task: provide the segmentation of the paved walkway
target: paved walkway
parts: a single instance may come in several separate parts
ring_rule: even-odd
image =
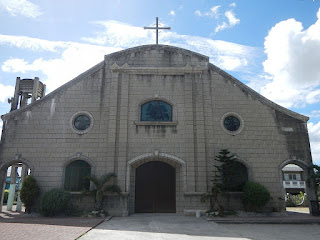
[[[98,218],[50,218],[35,216],[31,216],[27,214],[7,211],[3,208],[4,212],[0,212],[0,240],[18,240],[22,239],[27,240],[73,240],[79,237],[97,225],[105,219]]]
[[[251,239],[264,240],[288,240],[286,239],[295,240],[307,239],[310,240],[319,240],[320,232],[320,225],[316,224],[263,224],[220,224],[208,221],[202,218],[188,217],[176,214],[135,214],[128,217],[114,217],[109,221],[105,221],[84,235],[78,240],[100,240],[104,239],[113,240],[168,240],[172,239],[177,240],[214,240],[218,239],[223,240],[247,240]]]
[[[187,217],[177,214],[135,214],[131,216],[119,218],[115,217],[108,221],[104,221],[100,218],[48,218],[8,211],[3,208],[3,212],[0,212],[0,240],[22,239],[31,240],[71,240],[79,238],[81,240],[98,240],[102,239],[115,240],[120,240],[133,239],[137,240],[152,239],[152,240],[163,239],[168,240],[173,239],[177,240],[181,239],[186,240],[208,240],[217,239],[226,240],[259,239],[263,240],[280,239],[298,240],[305,239],[311,240],[315,239],[319,240],[320,232],[320,217],[314,217],[307,214],[290,212],[288,217],[269,217],[241,218],[237,217],[229,218],[222,218],[219,223],[205,220],[204,218]],[[277,223],[283,223],[284,219],[297,222],[290,222],[295,224],[274,224]],[[265,219],[274,221],[273,224],[264,224]],[[240,223],[247,221],[251,224],[233,224],[238,221]],[[310,223],[311,220],[319,224],[302,224],[305,223]]]

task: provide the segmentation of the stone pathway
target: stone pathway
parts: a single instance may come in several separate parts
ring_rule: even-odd
[[[69,218],[51,218],[35,216],[22,213],[12,212],[7,211],[3,208],[4,212],[0,212],[0,239],[3,240],[23,239],[26,240],[73,240],[79,237],[103,221],[105,219],[99,218],[83,218],[77,217]]]
[[[0,214],[0,240],[22,239],[29,240],[70,240],[76,239],[85,240],[98,240],[102,239],[115,240],[159,240],[157,239],[168,240],[172,239],[195,240],[260,240],[286,240],[288,239],[293,240],[298,239],[319,240],[320,232],[320,217],[313,217],[308,214],[296,213],[289,213],[289,217],[273,217],[277,221],[286,218],[297,222],[294,224],[263,224],[266,218],[251,218],[252,223],[248,224],[219,223],[211,221],[207,221],[203,218],[187,217],[177,214],[135,214],[128,217],[114,217],[109,221],[105,221],[101,218],[48,218],[14,212],[9,212],[4,209]],[[307,223],[307,219],[316,220],[319,224],[300,224]],[[241,221],[248,220],[248,218],[241,219],[238,216],[237,221]],[[233,221],[237,218],[225,218]]]

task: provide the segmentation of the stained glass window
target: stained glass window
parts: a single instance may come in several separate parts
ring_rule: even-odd
[[[169,104],[165,102],[161,101],[151,101],[146,103],[141,106],[141,121],[172,121],[172,106]]]
[[[74,120],[74,127],[78,130],[83,131],[87,129],[90,125],[91,124],[90,117],[86,115],[81,115],[77,116]]]
[[[237,131],[240,127],[240,121],[237,117],[233,116],[229,116],[225,118],[223,122],[226,129],[230,131]]]
[[[65,182],[64,186],[65,190],[72,191],[80,191],[85,190],[83,189],[89,190],[90,186],[90,182],[88,178],[87,180],[85,177],[90,175],[91,171],[91,167],[90,166],[87,162],[80,160],[76,160],[67,165],[65,173]]]

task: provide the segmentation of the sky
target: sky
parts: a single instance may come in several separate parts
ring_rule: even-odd
[[[165,0],[158,1],[148,0],[91,0],[67,0],[44,1],[36,0],[0,0],[0,115],[7,113],[10,109],[7,99],[13,96],[16,77],[27,78],[39,77],[47,86],[47,94],[103,60],[106,54],[136,46],[155,43],[155,30],[143,30],[143,26],[154,26],[156,16],[161,26],[171,27],[171,31],[163,30],[159,33],[159,43],[188,49],[209,56],[211,62],[269,99],[284,107],[309,117],[308,128],[314,164],[320,165],[320,13],[320,0]],[[3,126],[0,121],[0,131]]]

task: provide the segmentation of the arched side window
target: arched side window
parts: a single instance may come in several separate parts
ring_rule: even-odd
[[[240,162],[236,161],[233,162],[228,164],[223,164],[222,167],[223,179],[223,183],[225,190],[232,192],[236,192],[243,191],[243,188],[246,182],[248,182],[248,171],[246,166]]]
[[[150,101],[146,103],[141,106],[141,121],[156,121],[171,122],[172,120],[172,106],[169,104],[165,102],[157,100],[153,101]]]
[[[90,175],[91,173],[91,166],[86,162],[82,160],[77,160],[70,163],[66,166],[65,175],[65,182],[64,186],[65,190],[70,191],[76,191],[89,190],[90,186],[90,182],[88,178],[87,180],[85,177]]]

